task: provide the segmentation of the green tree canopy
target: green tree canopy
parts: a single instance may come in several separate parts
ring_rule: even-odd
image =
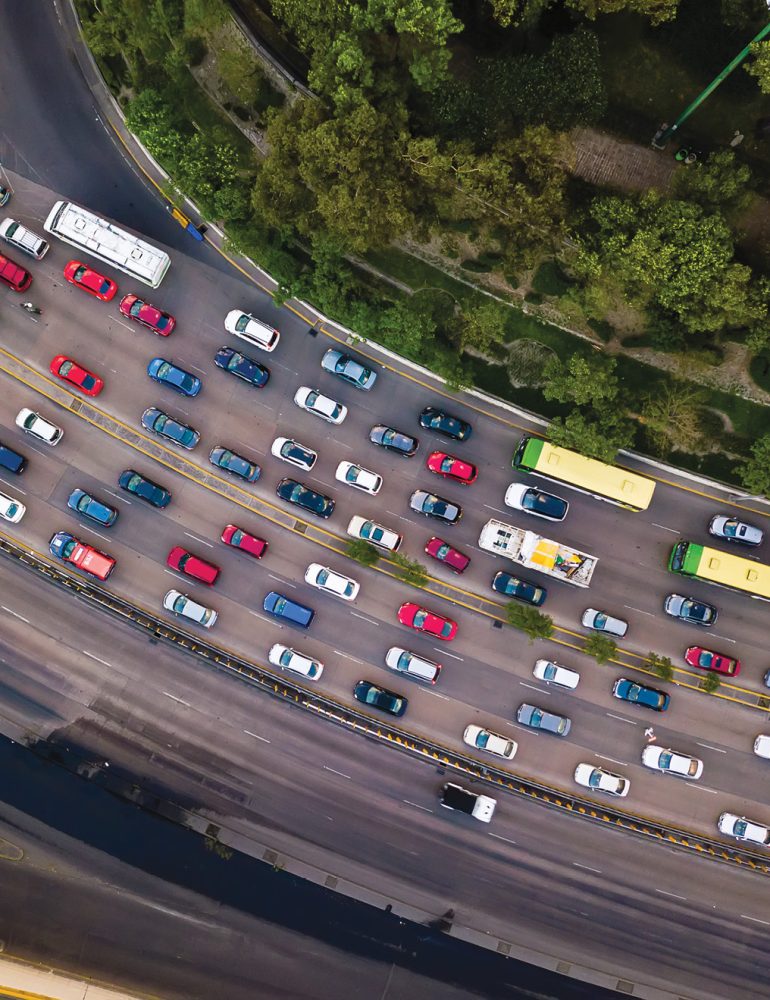
[[[711,153],[705,162],[696,163],[693,167],[677,171],[674,177],[674,191],[677,196],[697,203],[707,210],[734,209],[745,207],[749,199],[750,169],[746,164],[738,163],[735,152],[730,149],[720,149]]]
[[[616,657],[618,648],[616,641],[606,635],[600,634],[594,634],[586,638],[585,642],[584,651],[587,655],[591,656],[600,664],[607,662]]]
[[[751,449],[751,457],[745,462],[739,465],[737,469],[743,486],[754,495],[770,497],[770,434],[765,434],[754,442]]]
[[[598,415],[575,410],[565,418],[555,417],[548,426],[548,438],[554,445],[571,449],[604,462],[612,463],[620,449],[629,447],[633,443],[634,431],[632,423],[616,412]]]
[[[627,10],[648,17],[654,25],[675,18],[679,4],[679,0],[568,0],[569,5],[576,8],[592,19],[598,16]]]
[[[554,355],[547,361],[544,370],[545,385],[543,390],[544,398],[564,403],[572,403],[579,406],[590,405],[597,409],[607,408],[617,397],[619,389],[618,377],[615,373],[617,361],[598,353],[588,356],[574,353],[565,362]]]
[[[509,624],[525,632],[531,642],[537,639],[547,639],[551,637],[554,627],[553,619],[548,615],[538,611],[537,608],[511,602],[506,606],[506,616]]]
[[[751,46],[751,54],[753,58],[744,64],[744,67],[748,73],[754,76],[762,93],[770,94],[770,41],[755,42]]]

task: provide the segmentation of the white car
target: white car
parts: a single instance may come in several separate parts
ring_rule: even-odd
[[[720,832],[737,840],[750,842],[766,846],[770,843],[770,829],[766,826],[736,815],[725,812],[720,815],[717,826]]]
[[[225,330],[252,345],[268,352],[275,350],[280,338],[280,332],[249,314],[236,309],[228,313],[224,321]]]
[[[380,475],[348,461],[342,461],[338,464],[335,474],[335,479],[340,482],[373,495],[377,494],[381,489],[383,481]]]
[[[307,583],[317,588],[347,601],[354,601],[361,587],[356,581],[319,564],[311,563],[306,570],[304,578]]]
[[[507,488],[504,499],[506,505],[517,510],[552,521],[561,521],[565,519],[569,509],[568,501],[535,487],[513,482]]]
[[[548,684],[552,684],[574,690],[578,685],[581,676],[578,672],[546,659],[538,659],[533,670],[533,675],[538,679]]]
[[[18,523],[22,518],[26,511],[25,505],[18,501],[0,492],[0,517],[12,523]]]
[[[22,408],[15,418],[16,426],[51,446],[58,444],[64,433],[61,428],[44,418],[39,414],[27,408]]]
[[[357,515],[351,518],[346,531],[351,537],[367,541],[374,545],[387,551],[396,552],[401,546],[403,539],[402,535],[373,521]]]
[[[317,460],[317,453],[312,449],[299,443],[296,440],[284,437],[277,437],[271,445],[271,453],[274,457],[307,471],[311,471]]]
[[[703,762],[699,759],[668,749],[653,745],[647,745],[642,752],[642,762],[644,766],[658,771],[691,780],[696,780],[701,777],[703,770]]]
[[[580,785],[593,790],[604,792],[610,795],[621,797],[627,796],[630,788],[630,780],[626,778],[587,763],[580,763],[574,773],[574,779]]]
[[[625,636],[628,628],[628,623],[622,619],[616,618],[603,611],[590,608],[583,613],[582,620],[583,626],[601,632],[620,637]]]
[[[759,734],[756,738],[753,747],[754,754],[766,759],[770,759],[770,735]]]
[[[468,725],[465,729],[463,735],[463,742],[470,746],[504,758],[508,760],[513,760],[519,745],[514,741],[476,725]]]
[[[294,402],[301,408],[331,423],[338,425],[344,421],[348,411],[346,406],[323,394],[319,390],[310,388],[306,386],[300,386],[294,395]]]
[[[281,644],[275,644],[269,649],[268,658],[270,663],[281,668],[295,672],[311,680],[317,680],[321,677],[324,667],[323,663],[310,657],[303,653]]]

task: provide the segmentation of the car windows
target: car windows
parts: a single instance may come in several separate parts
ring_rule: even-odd
[[[427,618],[427,611],[420,609],[415,614],[413,620],[413,624],[417,627],[423,626]]]

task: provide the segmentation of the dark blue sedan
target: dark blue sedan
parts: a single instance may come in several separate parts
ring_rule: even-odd
[[[210,452],[209,461],[215,466],[250,483],[256,482],[262,472],[259,465],[221,446],[217,446]]]
[[[469,423],[442,410],[428,406],[420,414],[419,421],[422,428],[430,430],[452,440],[465,441],[471,436],[472,428]]]
[[[224,346],[219,349],[214,359],[217,366],[253,386],[259,388],[264,387],[270,379],[270,371],[255,360],[229,347]]]
[[[538,607],[543,604],[547,595],[546,589],[523,579],[501,571],[496,574],[492,581],[493,590],[508,597],[513,597],[521,601]]]
[[[148,376],[159,384],[164,385],[185,396],[190,397],[197,396],[202,386],[201,380],[196,376],[162,358],[154,358],[149,363],[147,369]]]
[[[171,495],[170,491],[132,469],[122,471],[118,481],[119,487],[133,496],[135,496],[160,509],[167,507],[171,501]]]
[[[334,500],[312,490],[300,482],[289,478],[285,478],[279,482],[276,490],[277,496],[281,499],[301,507],[306,510],[323,518],[329,518],[334,510],[335,505]]]

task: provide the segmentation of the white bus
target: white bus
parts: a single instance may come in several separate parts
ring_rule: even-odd
[[[96,215],[70,202],[58,201],[54,205],[44,224],[44,229],[53,235],[121,270],[154,288],[159,286],[171,264],[168,254]]]

